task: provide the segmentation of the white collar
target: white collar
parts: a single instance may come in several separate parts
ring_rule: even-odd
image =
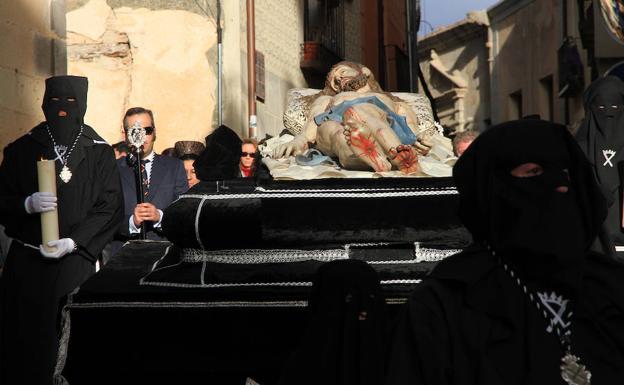
[[[154,151],[151,151],[150,154],[143,158],[143,160],[150,160],[148,161],[152,162],[154,161],[155,153]]]

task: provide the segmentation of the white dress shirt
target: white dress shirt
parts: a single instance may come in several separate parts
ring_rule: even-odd
[[[150,161],[145,164],[146,175],[147,173],[148,185],[151,178],[151,171],[155,156],[155,152],[153,151],[143,159]],[[134,215],[131,215],[129,219],[129,234],[135,234],[140,233],[140,229],[135,225],[134,220]],[[157,208],[159,213],[160,217],[159,221],[154,224],[154,228],[160,228],[162,220],[164,215],[163,211]]]

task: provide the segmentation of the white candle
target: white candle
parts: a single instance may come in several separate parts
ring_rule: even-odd
[[[56,208],[53,210],[40,213],[41,221],[42,245],[47,252],[52,252],[56,251],[56,247],[51,248],[47,246],[48,241],[59,240],[59,235],[58,212]],[[42,160],[37,162],[37,168],[39,192],[49,192],[56,196],[56,177],[55,162],[48,160]]]

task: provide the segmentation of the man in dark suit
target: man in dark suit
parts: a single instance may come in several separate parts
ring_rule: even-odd
[[[188,189],[185,170],[182,161],[176,158],[158,155],[153,149],[156,138],[156,133],[152,111],[141,107],[129,108],[124,117],[124,134],[131,127],[138,124],[145,129],[146,133],[141,160],[142,166],[146,180],[144,184],[144,203],[137,203],[137,188],[134,167],[130,165],[129,157],[123,157],[117,160],[123,191],[125,206],[124,212],[125,216],[117,235],[117,240],[111,250],[113,256],[121,246],[121,242],[138,236],[142,223],[146,223],[146,234],[148,239],[157,240],[164,240],[160,230],[160,226],[163,216],[163,210],[181,194]]]

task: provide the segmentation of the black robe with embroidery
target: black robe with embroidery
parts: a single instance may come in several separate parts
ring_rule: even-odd
[[[387,385],[564,385],[559,368],[562,353],[558,339],[545,331],[547,323],[514,282],[487,251],[477,246],[440,263],[428,278],[414,292],[396,326],[394,339],[387,369]],[[612,300],[614,293],[624,293],[624,269],[620,264],[597,254],[588,255],[586,273],[580,296],[576,299],[572,338],[574,352],[592,372],[592,385],[609,385],[621,383],[624,373],[624,335],[621,330],[624,320],[624,302]]]
[[[25,135],[6,147],[0,171],[0,223],[6,227],[6,234],[15,240],[12,244],[4,270],[0,343],[0,383],[23,384],[51,384],[57,348],[57,326],[62,298],[75,289],[94,272],[94,262],[106,244],[110,242],[122,218],[123,199],[119,175],[112,150],[92,128],[85,125],[83,134],[69,158],[68,165],[73,175],[67,184],[58,177],[62,165],[56,161],[58,207],[60,238],[72,238],[78,246],[78,251],[67,255],[60,259],[45,259],[36,248],[41,242],[40,214],[26,214],[24,204],[25,198],[38,190],[36,162],[41,158],[54,159],[54,152],[44,122]]]

